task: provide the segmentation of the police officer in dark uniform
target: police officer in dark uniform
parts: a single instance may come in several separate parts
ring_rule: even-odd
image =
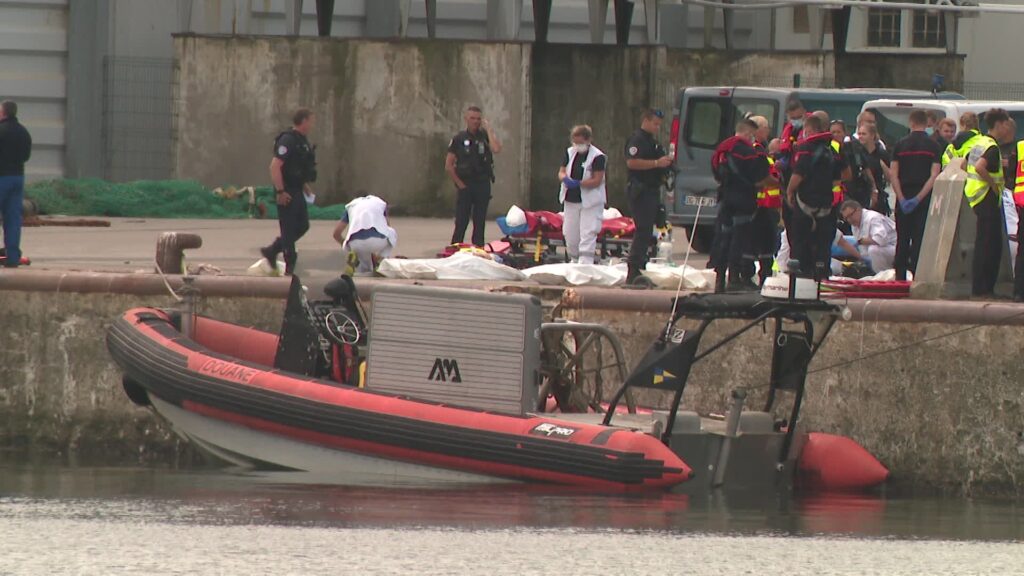
[[[926,133],[927,115],[923,110],[913,110],[909,116],[910,133],[895,145],[891,164],[892,184],[897,201],[895,218],[898,240],[894,264],[897,280],[906,281],[908,271],[915,273],[923,239],[929,210],[931,194],[936,179],[940,172],[940,166],[943,149]]]
[[[635,225],[635,230],[628,257],[627,285],[633,283],[641,274],[646,265],[650,245],[653,238],[653,231],[661,201],[661,190],[667,170],[674,160],[656,140],[664,115],[660,110],[646,109],[642,114],[641,127],[632,134],[625,144],[625,155],[628,172],[627,198]]]
[[[466,129],[456,134],[451,141],[446,158],[445,169],[457,188],[455,224],[451,244],[458,244],[464,241],[465,233],[471,218],[473,223],[472,243],[481,248],[485,243],[485,226],[488,206],[491,195],[491,187],[494,180],[494,165],[493,156],[501,152],[501,144],[488,122],[482,118],[482,112],[479,107],[470,106],[464,115]]]
[[[274,156],[270,165],[270,174],[275,192],[280,234],[270,246],[261,248],[261,253],[275,269],[278,253],[283,253],[286,266],[285,274],[290,275],[294,273],[297,260],[296,243],[309,229],[309,221],[306,196],[313,196],[308,183],[315,182],[317,175],[316,170],[315,147],[310,144],[307,138],[313,126],[315,117],[309,108],[300,108],[293,114],[293,127],[278,135],[274,143]]]

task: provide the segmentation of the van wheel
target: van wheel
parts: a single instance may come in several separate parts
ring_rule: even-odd
[[[693,250],[699,253],[708,254],[712,246],[714,230],[712,226],[702,225],[694,227],[686,227],[687,238],[690,238],[690,245]]]

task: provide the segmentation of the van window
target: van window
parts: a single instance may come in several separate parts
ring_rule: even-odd
[[[731,123],[734,127],[736,122],[748,114],[752,116],[763,116],[768,120],[770,134],[773,138],[777,133],[776,121],[779,106],[777,102],[769,100],[752,100],[734,99],[733,103],[735,110],[734,119]]]
[[[864,102],[831,100],[821,101],[809,100],[805,99],[803,102],[807,111],[812,112],[819,110],[825,110],[829,115],[831,120],[835,120],[839,119],[844,121],[850,131],[856,130],[856,119],[860,112]]]
[[[687,145],[700,148],[715,148],[725,137],[722,133],[726,100],[720,99],[702,99],[694,98],[689,101],[686,118],[686,128],[685,135]]]
[[[1014,141],[1018,141],[1024,139],[1024,111],[1008,111],[1009,114],[1016,124],[1017,128]],[[987,126],[984,120],[985,112],[978,113],[979,119],[979,125],[983,133],[987,133]]]
[[[907,106],[876,109],[870,109],[875,113],[879,134],[881,138],[888,146],[892,146],[909,133],[909,119],[910,113],[917,108]],[[934,109],[937,115],[940,119],[946,116],[945,111],[938,109]]]

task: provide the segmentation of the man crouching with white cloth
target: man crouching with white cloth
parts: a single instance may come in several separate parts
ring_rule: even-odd
[[[863,208],[856,200],[847,200],[840,206],[840,213],[843,219],[851,225],[857,248],[861,255],[862,259],[869,262],[874,273],[876,273],[893,268],[897,242],[897,235],[894,222],[889,218],[878,212]]]
[[[598,236],[602,226],[602,216],[606,198],[605,177],[606,157],[602,151],[591,144],[592,130],[588,125],[574,126],[571,132],[572,145],[568,148],[558,175],[560,182],[559,202],[564,205],[563,231],[567,252],[571,262],[583,264],[594,264]]]
[[[366,195],[354,199],[346,205],[346,212],[336,226],[333,233],[334,239],[358,258],[358,264],[354,273],[361,276],[373,275],[377,262],[390,256],[391,251],[397,244],[397,233],[389,224],[387,217],[387,205],[385,201],[373,195]]]

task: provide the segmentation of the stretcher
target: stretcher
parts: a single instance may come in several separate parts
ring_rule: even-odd
[[[888,281],[862,280],[846,278],[831,278],[821,282],[821,298],[892,299],[901,299],[910,297],[911,281]]]
[[[565,248],[565,239],[562,231],[563,219],[560,214],[548,211],[526,211],[526,223],[519,226],[509,226],[504,216],[497,218],[497,223],[503,234],[502,242],[507,243],[509,248],[507,254],[510,265],[521,268],[535,265],[565,262],[567,257],[559,252],[559,248]],[[637,228],[632,218],[621,216],[603,220],[597,241],[600,258],[625,257]],[[656,238],[651,243],[652,256],[657,250]]]

